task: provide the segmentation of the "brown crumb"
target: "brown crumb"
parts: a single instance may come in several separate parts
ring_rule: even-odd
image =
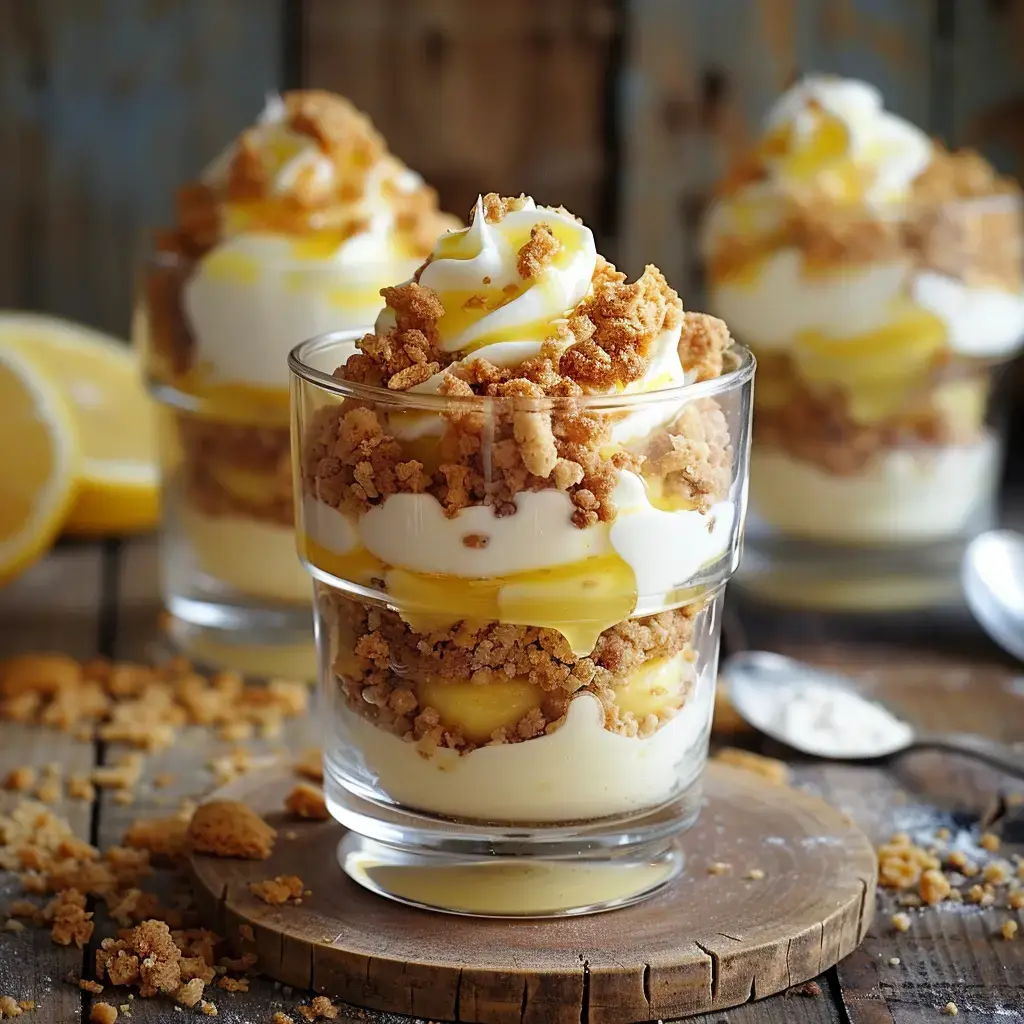
[[[517,255],[517,270],[520,278],[527,279],[540,277],[551,263],[562,247],[552,230],[547,224],[539,223],[531,228],[530,238],[520,249]]]
[[[204,981],[200,978],[196,977],[182,984],[174,994],[174,998],[176,1002],[189,1008],[193,1008],[201,999],[205,986]]]
[[[162,772],[155,775],[152,780],[152,784],[155,789],[161,789],[168,788],[174,785],[176,778],[175,774],[170,772]]]
[[[325,802],[323,791],[318,788],[306,783],[300,783],[291,790],[286,799],[285,806],[288,812],[303,818],[315,820],[328,820],[330,815]]]
[[[784,993],[788,996],[792,995],[813,998],[820,996],[822,992],[820,985],[815,981],[811,980],[791,987]]]
[[[26,926],[21,921],[14,918],[11,918],[3,923],[3,930],[10,933],[18,933],[26,931]]]
[[[56,777],[50,776],[42,779],[35,791],[35,798],[40,801],[47,804],[53,804],[59,802],[62,798],[62,785],[60,779]]]
[[[9,771],[3,782],[3,788],[8,791],[29,792],[37,782],[37,773],[34,767],[28,766],[19,766]]]
[[[232,978],[226,975],[222,975],[217,982],[217,986],[222,989],[229,992],[235,993],[239,992],[244,993],[249,991],[249,981],[245,978]]]
[[[333,1020],[337,1018],[339,1011],[330,999],[324,996],[315,996],[309,1006],[301,1005],[296,1007],[297,1013],[309,1022],[321,1019]]]
[[[34,918],[38,909],[35,904],[28,900],[14,900],[7,911],[11,917],[24,918]]]
[[[118,1009],[110,1004],[102,1001],[93,1004],[90,1011],[90,1020],[91,1024],[114,1024],[118,1016]]]
[[[295,769],[296,773],[313,781],[323,782],[323,768],[322,751],[320,747],[307,748],[295,763]]]
[[[98,982],[90,979],[80,979],[78,982],[78,987],[82,990],[94,994],[101,994],[104,990],[104,986]]]
[[[124,845],[131,848],[146,850],[154,861],[161,860],[173,862],[179,860],[185,853],[188,823],[177,816],[160,818],[138,819],[131,824],[124,836]]]
[[[713,760],[722,763],[756,773],[774,784],[784,785],[789,782],[789,768],[785,763],[777,759],[768,757],[735,747],[724,747],[715,754]]]
[[[66,785],[66,792],[69,799],[91,802],[95,800],[96,793],[95,787],[89,777],[81,774],[73,774],[68,777]]]
[[[218,734],[219,738],[227,742],[241,741],[250,739],[254,735],[255,729],[254,725],[251,721],[241,720],[225,723],[219,729]]]
[[[911,924],[910,916],[905,913],[899,912],[892,915],[890,919],[890,923],[896,931],[903,932],[909,931]]]
[[[74,888],[59,891],[44,911],[45,919],[52,920],[51,937],[55,943],[66,946],[73,943],[81,950],[91,937],[94,929],[93,913],[85,910],[86,901],[84,896]]]
[[[187,841],[194,851],[218,856],[260,860],[269,858],[277,832],[245,804],[231,801],[214,801],[201,805],[195,812],[187,829]]]
[[[7,994],[0,997],[0,1020],[4,1017],[19,1017],[23,1012],[17,1000]]]
[[[216,1016],[218,1011],[216,1006],[214,1003],[207,1001],[202,1001],[200,1004],[200,1009],[203,1014],[209,1016]]]
[[[982,880],[993,885],[1004,885],[1011,879],[1011,868],[1006,862],[998,861],[993,861],[985,866],[982,872]]]
[[[303,896],[304,882],[297,876],[277,876],[271,879],[250,883],[249,888],[251,893],[259,899],[271,905],[281,905],[286,903],[290,900],[298,900]]]
[[[951,889],[950,882],[939,869],[928,869],[922,873],[919,889],[919,894],[924,902],[929,905],[938,904],[948,897]]]
[[[732,864],[725,862],[713,862],[708,868],[708,873],[712,875],[722,875],[732,870]]]
[[[979,845],[984,849],[990,852],[995,852],[1000,848],[1001,842],[1000,838],[992,832],[984,832],[979,839]]]
[[[294,1024],[294,1019],[282,1012],[278,1011],[273,1014],[272,1019],[272,1024]]]
[[[239,926],[239,936],[243,941],[254,942],[255,938],[254,932],[251,926],[247,924],[243,924]]]
[[[1004,921],[1000,929],[1000,933],[1005,941],[1013,940],[1017,935],[1019,928],[1018,922],[1011,919]]]
[[[1009,894],[1008,901],[1008,908],[1016,910],[1024,909],[1024,887],[1013,891]]]

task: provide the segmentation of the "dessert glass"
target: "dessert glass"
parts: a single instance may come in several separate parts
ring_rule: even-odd
[[[801,144],[794,128],[766,136],[760,155],[724,186],[707,223],[709,304],[759,357],[751,478],[751,513],[744,564],[738,578],[743,590],[774,603],[828,611],[906,611],[959,603],[958,566],[967,539],[994,524],[1004,442],[1000,379],[1024,340],[1024,237],[1020,192],[974,153],[949,153],[881,109],[878,97],[863,84],[824,79],[807,82],[797,124],[813,125]],[[877,166],[849,158],[818,159],[837,124],[850,136],[875,139],[875,153],[893,149]],[[820,160],[812,172],[775,174],[773,162],[785,148],[790,160]],[[799,100],[796,89],[779,103],[783,109]]]
[[[753,357],[739,346],[726,350],[724,373],[712,379],[643,393],[540,398],[444,395],[390,390],[332,375],[355,351],[356,337],[336,333],[309,340],[292,351],[292,429],[299,553],[316,584],[315,622],[323,700],[325,793],[331,814],[349,830],[338,854],[348,875],[376,892],[417,905],[466,914],[533,916],[592,912],[630,903],[659,889],[682,868],[678,837],[698,815],[716,677],[723,588],[738,564],[746,499]],[[614,520],[577,528],[568,495],[549,482],[504,501],[468,503],[448,516],[435,495],[394,480],[460,457],[497,496],[510,443],[540,419],[562,437],[575,423],[608,435],[624,424],[648,457],[637,470],[620,473]],[[722,446],[711,497],[698,509],[674,490],[681,464],[668,455],[685,442],[701,445],[713,430]],[[330,483],[343,462],[362,486],[357,502]]]
[[[193,184],[180,190],[175,228],[161,233],[142,273],[134,327],[150,389],[160,403],[164,522],[161,557],[163,593],[173,637],[193,655],[265,674],[314,674],[311,637],[311,585],[295,553],[288,409],[287,351],[303,339],[326,330],[368,328],[383,305],[380,288],[409,276],[430,250],[438,234],[458,223],[438,211],[435,193],[391,155],[369,121],[339,96],[302,91],[271,98],[254,126],[242,132]]]

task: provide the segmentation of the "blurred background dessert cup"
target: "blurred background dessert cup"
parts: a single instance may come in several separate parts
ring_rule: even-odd
[[[957,599],[957,564],[967,538],[992,525],[1004,454],[1000,373],[1024,343],[1021,189],[972,151],[950,152],[907,121],[887,112],[877,89],[859,81],[816,75],[798,82],[771,110],[758,143],[722,182],[705,221],[703,237],[710,306],[756,354],[759,362],[751,477],[751,523],[741,581],[744,589],[784,604],[854,610],[921,607]]]
[[[307,91],[271,96],[255,124],[230,143],[194,183],[180,190],[176,225],[160,234],[143,269],[134,327],[150,387],[160,404],[164,514],[161,558],[163,595],[178,632],[199,650],[216,650],[228,645],[309,645],[311,587],[295,553],[289,445],[287,352],[299,341],[331,329],[368,329],[382,306],[380,288],[412,274],[440,233],[457,222],[439,213],[434,191],[390,154],[368,119],[337,95]]]

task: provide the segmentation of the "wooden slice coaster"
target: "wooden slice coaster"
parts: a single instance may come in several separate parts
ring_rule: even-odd
[[[567,1024],[648,1021],[722,1009],[772,994],[818,975],[857,947],[873,916],[877,861],[871,844],[851,820],[817,798],[738,769],[712,764],[706,776],[706,805],[696,826],[682,838],[688,858],[686,871],[657,896],[634,906],[594,916],[540,920],[487,920],[422,911],[376,896],[350,880],[337,864],[336,848],[344,830],[336,823],[295,821],[283,812],[284,797],[296,780],[281,767],[250,774],[219,790],[215,798],[245,801],[280,831],[272,858],[261,863],[193,855],[191,864],[199,906],[209,924],[241,952],[257,953],[259,971],[288,985],[313,990],[356,1005],[434,1019],[495,1024]],[[271,907],[250,895],[248,883],[284,874],[299,875],[312,893],[296,906]]]

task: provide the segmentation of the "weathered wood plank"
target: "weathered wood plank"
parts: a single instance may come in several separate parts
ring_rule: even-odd
[[[355,0],[303,0],[303,83],[342,92],[372,117],[394,151],[439,191],[444,208],[464,217],[479,192],[529,193],[540,202],[563,204],[592,224],[598,221],[608,165],[604,146],[604,100],[614,5],[607,0],[497,0],[483,5],[475,0],[382,0],[373,4]]]
[[[946,42],[953,79],[950,101],[949,130],[955,143],[977,146],[1003,170],[1024,179],[1024,0],[987,0],[978,3],[950,5],[950,35]]]
[[[131,0],[51,1],[0,5],[0,148],[10,156],[0,166],[0,305],[35,308],[72,317],[123,334],[128,329],[134,261],[146,232],[170,218],[175,188],[189,179],[259,110],[265,92],[280,85],[282,0],[165,0],[144,4]]]
[[[893,894],[879,891],[876,918],[859,949],[835,968],[846,1015],[852,1024],[930,1020],[951,1000],[970,1021],[999,1021],[1024,1010],[1024,945],[1003,940],[997,931],[1005,919],[1021,917],[999,905],[988,909],[952,903],[911,913],[910,932],[900,933],[890,925],[891,915],[900,908]],[[891,768],[804,764],[796,769],[797,781],[851,815],[876,842],[900,830],[925,838],[940,827],[963,830],[987,811],[1000,787],[1015,784],[970,761],[946,755],[920,754],[899,759]],[[1009,742],[1019,741],[1024,702],[1014,670],[998,664],[972,663],[906,653],[902,663],[866,650],[808,653],[817,661],[857,673],[865,688],[922,730],[953,728],[976,732]]]
[[[69,545],[60,547],[10,585],[0,590],[0,658],[42,649],[65,652],[84,658],[96,655],[103,604],[104,555],[99,545]],[[77,989],[62,982],[68,972],[81,973],[84,955],[79,949],[54,946],[47,930],[30,929],[19,934],[0,930],[0,994],[37,1002],[37,1013],[46,1021],[78,1021],[81,1017],[82,1002]],[[48,764],[59,763],[64,777],[72,773],[88,773],[94,765],[94,746],[62,733],[0,721],[0,779],[13,768],[27,764],[39,770]],[[86,803],[62,799],[51,805],[56,813],[67,819],[79,838],[89,839],[92,808]],[[0,918],[11,901],[22,897],[21,887],[14,874],[0,872]],[[0,792],[0,810],[9,811],[19,801],[16,794]]]

